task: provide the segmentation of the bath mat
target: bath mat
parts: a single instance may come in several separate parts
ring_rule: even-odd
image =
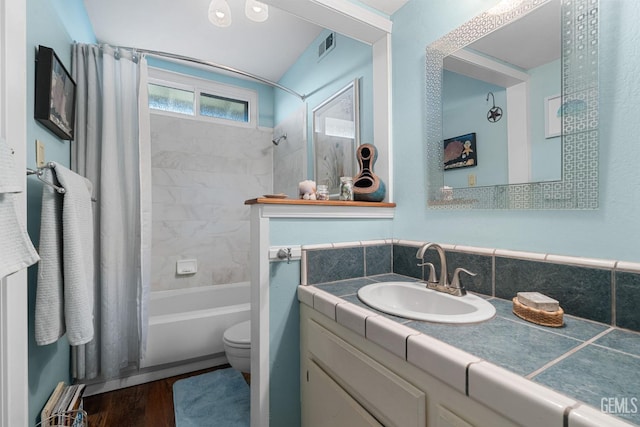
[[[232,368],[226,368],[176,381],[173,386],[173,393],[176,427],[248,427],[250,423],[250,390],[241,373]]]

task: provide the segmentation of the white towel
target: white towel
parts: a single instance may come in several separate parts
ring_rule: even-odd
[[[20,180],[17,175],[12,152],[4,139],[0,138],[0,279],[14,273],[35,263],[40,259],[28,235],[24,225],[19,218],[15,193],[21,192],[22,188]]]
[[[36,317],[35,328],[37,345],[43,345],[54,342],[66,332],[70,344],[74,346],[85,344],[91,341],[94,335],[93,316],[94,263],[93,256],[93,224],[91,200],[92,186],[88,180],[62,166],[55,164],[55,174],[57,181],[66,190],[63,196],[50,187],[43,188],[43,197],[40,250],[42,261],[40,265],[36,298]],[[52,181],[54,173],[46,169],[44,179]]]

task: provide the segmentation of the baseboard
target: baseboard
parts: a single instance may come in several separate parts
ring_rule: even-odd
[[[227,364],[227,359],[223,353],[204,358],[192,359],[185,362],[169,364],[156,367],[145,368],[129,376],[98,383],[88,383],[85,389],[84,396],[89,396],[103,393],[158,380],[178,375],[219,366]]]

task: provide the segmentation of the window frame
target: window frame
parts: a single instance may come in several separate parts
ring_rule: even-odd
[[[154,67],[148,67],[148,83],[183,90],[194,92],[194,111],[193,115],[160,110],[149,107],[150,114],[155,114],[181,118],[215,123],[247,128],[258,128],[258,116],[257,107],[258,95],[255,90],[231,85]],[[222,97],[248,103],[248,122],[208,116],[200,114],[200,100],[201,94]]]

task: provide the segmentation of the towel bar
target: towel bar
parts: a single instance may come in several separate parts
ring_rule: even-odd
[[[55,184],[44,179],[43,174],[44,173],[43,169],[47,168],[52,169],[56,166],[51,161],[44,166],[40,167],[36,170],[28,168],[26,170],[26,175],[36,175],[39,180],[55,189],[59,194],[64,194],[66,190],[62,187]]]
[[[43,175],[44,173],[44,169],[55,169],[55,163],[50,162],[42,166],[37,168],[36,170],[28,168],[26,170],[26,175],[36,175],[38,179],[47,185],[55,189],[59,194],[63,194],[66,192],[65,188],[57,185],[44,179]],[[92,202],[97,202],[97,198],[91,197]]]

